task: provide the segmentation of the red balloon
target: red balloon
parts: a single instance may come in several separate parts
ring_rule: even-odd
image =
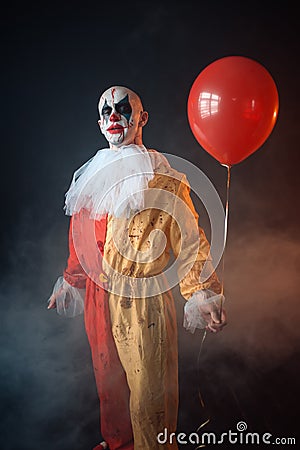
[[[266,140],[272,131],[277,119],[279,104],[278,93],[274,80],[266,69],[259,63],[249,58],[237,56],[228,56],[215,61],[206,67],[195,80],[190,91],[188,99],[188,118],[191,129],[196,139],[204,149],[222,164],[229,166],[239,163],[259,148]]]

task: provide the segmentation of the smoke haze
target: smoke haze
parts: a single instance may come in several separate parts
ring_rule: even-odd
[[[275,436],[296,436],[298,428],[299,376],[299,272],[300,252],[299,229],[299,160],[298,93],[299,68],[296,56],[298,42],[296,16],[287,5],[280,9],[230,2],[196,6],[191,2],[156,6],[152,3],[121,5],[117,15],[107,7],[75,3],[72,8],[65,5],[40,6],[11,4],[3,12],[2,43],[6,71],[2,72],[2,149],[1,294],[1,373],[1,448],[8,450],[49,450],[89,450],[100,440],[98,401],[87,340],[82,317],[67,320],[46,309],[48,298],[66,263],[68,221],[63,212],[64,195],[77,168],[106,144],[98,129],[97,103],[100,93],[113,84],[125,85],[139,93],[150,116],[144,135],[145,146],[186,158],[202,169],[211,179],[224,202],[226,171],[197,144],[190,131],[186,116],[186,103],[189,90],[195,78],[208,63],[227,55],[240,54],[262,62],[275,78],[280,98],[280,109],[278,121],[271,135],[260,150],[232,169],[230,196],[229,232],[226,250],[224,280],[228,326],[218,335],[208,334],[199,355],[202,333],[189,334],[182,328],[183,300],[175,287],[179,332],[180,392],[179,431],[193,432],[208,415],[212,419],[207,429],[219,431],[234,429],[238,420],[244,420],[252,431],[270,432]],[[200,203],[195,200],[201,217],[201,224],[209,236],[209,223]],[[199,399],[199,388],[205,405],[202,409]]]

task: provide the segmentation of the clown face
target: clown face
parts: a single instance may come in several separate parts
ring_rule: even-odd
[[[148,116],[146,112],[143,112],[143,107],[140,98],[134,92],[127,88],[118,86],[115,86],[105,91],[101,96],[98,107],[99,111],[100,119],[98,123],[102,132],[112,148],[135,143],[139,144],[138,139],[141,134],[141,127],[144,126],[147,121]]]

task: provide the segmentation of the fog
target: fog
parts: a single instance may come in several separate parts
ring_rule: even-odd
[[[3,74],[2,164],[1,279],[0,283],[1,337],[1,439],[4,450],[67,449],[88,450],[99,441],[99,407],[89,349],[82,318],[66,319],[47,309],[47,300],[66,263],[68,220],[63,211],[64,195],[76,169],[106,144],[98,129],[97,101],[101,92],[114,83],[128,86],[139,93],[151,117],[143,133],[146,147],[183,157],[195,164],[210,178],[225,203],[226,171],[198,145],[189,128],[186,115],[186,100],[193,80],[207,64],[226,55],[241,54],[262,62],[275,79],[279,91],[280,107],[277,124],[266,143],[256,153],[232,168],[228,237],[225,256],[224,288],[228,325],[217,335],[208,333],[200,350],[203,333],[188,334],[182,326],[184,300],[176,286],[173,290],[178,312],[180,397],[178,431],[193,432],[209,417],[211,422],[203,429],[219,432],[236,428],[236,422],[244,420],[251,431],[269,432],[276,436],[296,436],[299,398],[299,317],[298,294],[300,246],[298,201],[299,187],[298,65],[296,55],[298,38],[296,20],[292,10],[273,7],[271,11],[259,4],[217,4],[194,6],[191,1],[169,7],[146,2],[142,9],[137,3],[123,6],[112,22],[109,8],[57,5],[48,8],[11,5],[4,10],[3,38],[5,67]],[[209,221],[201,203],[194,199],[200,214],[200,223],[210,237]],[[206,408],[199,403],[200,390]],[[186,449],[196,446],[182,445]]]

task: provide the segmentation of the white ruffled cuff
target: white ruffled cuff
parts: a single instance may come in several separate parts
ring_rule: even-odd
[[[212,304],[219,311],[225,299],[222,294],[217,294],[212,291],[207,289],[203,289],[198,291],[193,294],[189,300],[185,303],[184,310],[184,320],[183,325],[186,330],[194,333],[196,328],[201,329],[205,329],[208,324],[207,319],[210,317],[209,312],[211,308]]]
[[[57,280],[54,286],[53,291],[48,301],[49,302],[52,295],[56,295],[56,309],[58,314],[70,318],[72,318],[83,313],[84,307],[85,289],[76,288],[71,286],[61,275]]]

